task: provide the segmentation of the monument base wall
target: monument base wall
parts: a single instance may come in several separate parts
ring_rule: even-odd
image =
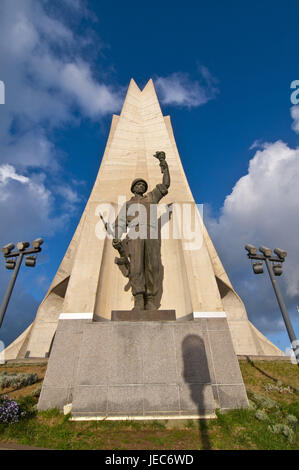
[[[249,406],[237,358],[235,354],[226,318],[202,318],[189,321],[148,321],[130,322],[125,321],[95,322],[88,320],[60,320],[51,352],[38,406],[40,410],[56,407],[61,409],[67,404],[72,403],[72,414],[74,418],[142,419],[211,417],[217,407],[224,410]]]

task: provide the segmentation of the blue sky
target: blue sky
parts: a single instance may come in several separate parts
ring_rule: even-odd
[[[288,250],[284,274],[279,280],[296,332],[299,337],[299,315],[296,310],[299,300],[298,200],[299,152],[298,146],[299,110],[290,100],[292,80],[299,79],[298,48],[298,20],[299,6],[298,1],[221,1],[151,2],[143,5],[139,2],[111,2],[75,0],[46,1],[24,0],[2,0],[0,6],[0,78],[6,85],[6,105],[0,105],[0,244],[44,236],[45,244],[34,271],[23,266],[4,322],[0,337],[7,345],[34,319],[37,307],[47,290],[71,239],[94,182],[107,140],[112,114],[119,112],[131,77],[142,87],[153,77],[164,115],[170,115],[181,159],[196,202],[204,204],[204,218],[219,254],[235,288],[245,302],[249,319],[284,351],[289,343],[268,276],[254,276],[243,248],[246,242],[282,247]],[[0,268],[0,294],[2,298],[11,275],[2,262]]]

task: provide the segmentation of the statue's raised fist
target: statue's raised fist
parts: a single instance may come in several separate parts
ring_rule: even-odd
[[[166,155],[164,151],[157,151],[153,156],[159,160],[159,161],[164,160],[166,159]]]

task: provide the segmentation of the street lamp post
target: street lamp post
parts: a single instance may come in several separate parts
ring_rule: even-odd
[[[282,264],[287,256],[287,252],[278,248],[274,249],[274,253],[278,256],[272,256],[272,250],[264,246],[260,246],[259,250],[262,254],[257,254],[257,248],[249,244],[245,246],[248,258],[256,261],[253,265],[253,270],[255,274],[263,274],[263,262],[264,260],[276,295],[276,296],[284,321],[291,343],[295,356],[298,367],[299,365],[299,342],[297,341],[295,333],[286,308],[279,286],[275,277],[282,274]],[[274,263],[271,270],[271,266],[270,262]]]
[[[40,247],[44,241],[40,238],[32,241],[32,248],[28,242],[21,242],[17,243],[17,250],[13,251],[15,247],[14,244],[10,243],[2,248],[2,251],[6,260],[6,265],[7,269],[13,269],[13,271],[7,290],[0,309],[0,329],[2,324],[7,308],[17,277],[20,268],[24,257],[26,255],[25,266],[35,267],[36,256],[31,256],[41,251]],[[11,260],[13,258],[17,258],[17,261]]]

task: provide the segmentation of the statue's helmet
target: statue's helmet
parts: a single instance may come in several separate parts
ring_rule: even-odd
[[[142,178],[138,178],[134,179],[131,185],[131,192],[133,192],[133,189],[136,183],[141,182],[143,182],[145,185],[145,192],[147,191],[148,187],[148,185],[146,181]]]

